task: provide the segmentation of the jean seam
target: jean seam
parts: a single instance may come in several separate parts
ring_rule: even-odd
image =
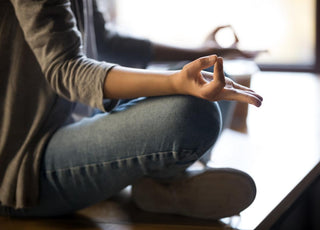
[[[121,162],[126,161],[139,157],[146,157],[151,156],[155,154],[160,155],[165,155],[171,153],[172,153],[173,156],[178,154],[179,152],[183,153],[192,154],[196,154],[196,151],[183,149],[184,150],[178,151],[180,152],[174,151],[169,151],[153,153],[141,155],[138,155],[130,157],[118,159],[116,159],[108,161],[99,162],[82,165],[59,169],[53,170],[47,170],[42,173],[44,174],[48,174],[62,172],[70,170],[80,169],[83,168],[99,166],[99,165],[102,166],[110,164],[114,162]],[[169,158],[170,158],[170,156],[166,157]]]

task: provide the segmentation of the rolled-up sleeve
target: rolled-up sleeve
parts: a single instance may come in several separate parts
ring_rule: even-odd
[[[105,62],[101,62],[88,58],[83,54],[82,49],[81,35],[76,26],[75,18],[71,9],[71,3],[67,0],[11,0],[17,17],[24,34],[26,41],[35,55],[45,77],[57,94],[71,101],[78,101],[88,105],[105,111],[103,103],[103,85],[108,72],[114,65]]]

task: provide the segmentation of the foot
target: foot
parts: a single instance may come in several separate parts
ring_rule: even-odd
[[[247,174],[239,170],[228,168],[221,168],[219,169],[206,169],[205,171],[191,172],[186,176],[182,178],[176,179],[168,183],[162,183],[150,178],[144,178],[132,186],[132,193],[133,199],[137,206],[146,211],[160,213],[164,213],[177,214],[192,217],[206,219],[218,219],[231,216],[238,214],[252,203],[256,194],[256,188],[253,179]]]

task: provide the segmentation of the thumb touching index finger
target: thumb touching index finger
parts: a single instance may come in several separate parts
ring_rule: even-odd
[[[216,63],[214,67],[214,75],[213,77],[215,81],[219,81],[220,82],[225,83],[225,79],[223,67],[223,59],[220,57],[218,57]]]
[[[193,70],[197,71],[201,72],[200,71],[209,67],[215,64],[217,60],[217,56],[215,55],[209,55],[211,56],[207,56],[199,58],[192,62],[187,65],[187,67]]]

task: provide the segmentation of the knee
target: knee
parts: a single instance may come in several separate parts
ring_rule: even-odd
[[[170,120],[169,118],[170,131],[173,133],[180,143],[181,148],[197,150],[200,155],[210,148],[216,141],[220,133],[222,125],[220,109],[216,102],[211,102],[198,98],[190,96],[174,96],[168,98],[167,106],[171,106],[170,113]]]

